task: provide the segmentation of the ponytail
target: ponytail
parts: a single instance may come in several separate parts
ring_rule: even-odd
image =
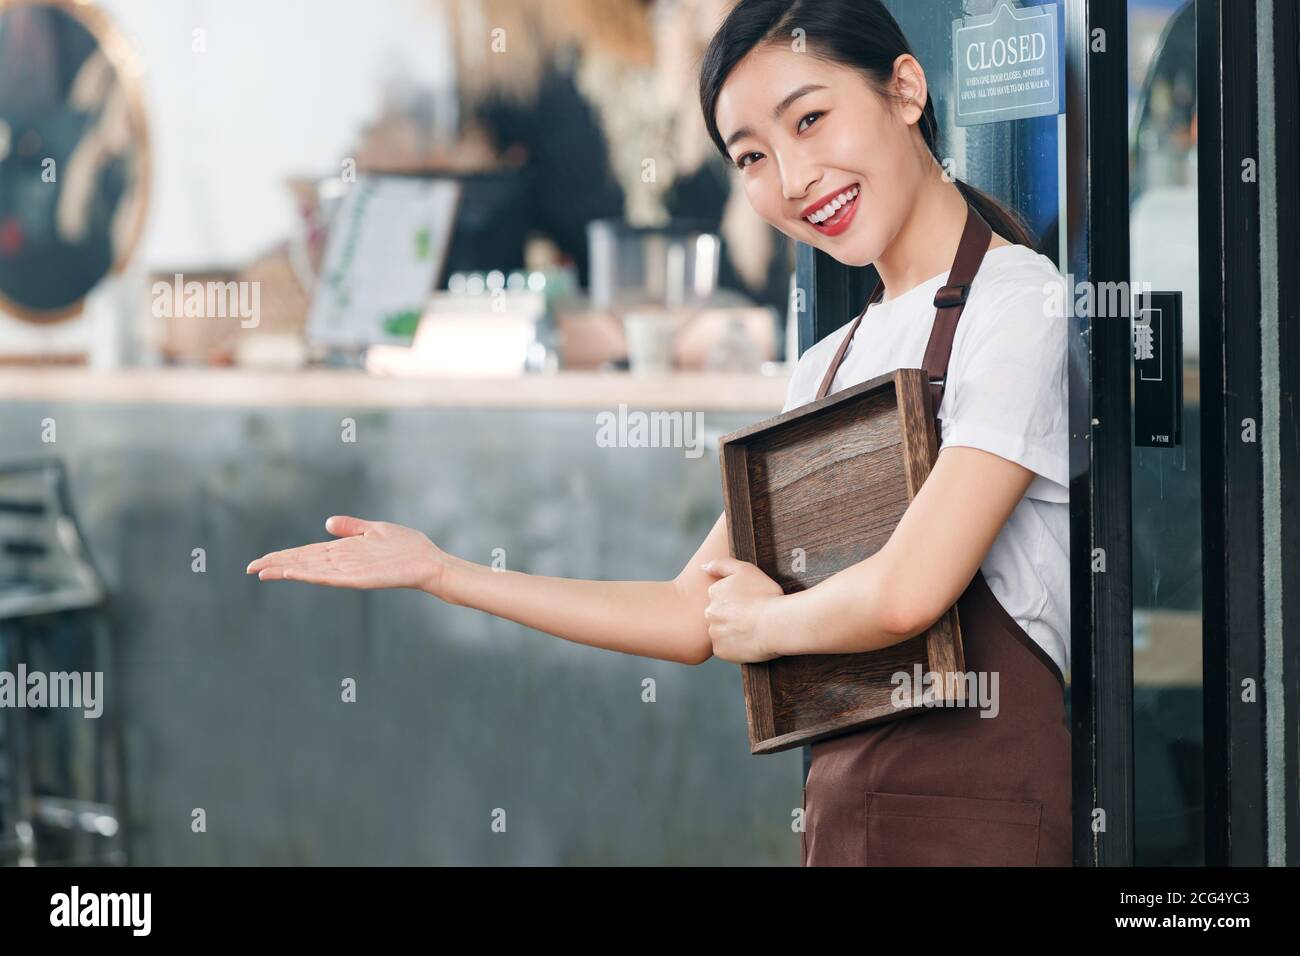
[[[970,205],[985,219],[994,232],[1003,236],[1013,243],[1035,248],[1036,242],[1030,230],[1019,215],[990,195],[963,181],[958,179],[954,183]]]
[[[954,179],[955,184],[966,200],[985,220],[994,232],[1003,236],[1013,243],[1035,248],[1036,242],[1028,226],[1020,215],[989,194],[960,179]],[[926,145],[936,162],[943,163],[938,148],[938,127],[932,98],[928,94],[920,123],[922,135]]]

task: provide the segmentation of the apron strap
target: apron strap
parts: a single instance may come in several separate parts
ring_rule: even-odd
[[[992,229],[974,207],[968,204],[968,216],[946,284],[936,292],[933,302],[936,312],[922,366],[926,370],[931,383],[932,413],[937,417],[945,385],[950,354],[958,322],[964,308],[971,284],[982,262],[992,237]]]
[[[936,418],[936,431],[940,441],[942,437],[941,423],[937,418],[946,379],[948,363],[958,321],[964,308],[971,283],[981,264],[992,237],[991,227],[969,202],[967,219],[946,284],[936,292],[933,302],[936,312],[922,365],[931,383],[932,413]],[[853,321],[831,361],[817,392],[817,399],[825,397],[867,307],[883,296],[883,285],[879,279],[867,304]]]
[[[861,320],[870,304],[876,302],[883,294],[883,283],[878,278],[876,285],[864,308],[853,321],[851,326],[842,340],[825,373],[818,390],[816,399],[824,398]]]

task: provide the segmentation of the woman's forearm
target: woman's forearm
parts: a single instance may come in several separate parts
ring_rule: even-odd
[[[672,581],[599,581],[540,576],[512,570],[499,570],[454,557],[448,564],[440,596],[449,603],[475,608],[573,642],[642,656],[686,663],[700,663],[711,655],[707,627],[698,608],[693,608]]]
[[[955,604],[972,579],[1019,500],[1023,497],[1034,475],[1027,468],[982,449],[954,446],[945,448],[884,547],[865,560],[839,571],[805,591],[777,598],[760,623],[759,643],[776,654],[837,653],[878,650],[922,633]]]
[[[911,619],[903,620],[888,583],[888,555],[881,553],[831,575],[813,587],[776,598],[760,624],[762,645],[778,655],[852,653],[876,650],[902,641],[916,633]]]

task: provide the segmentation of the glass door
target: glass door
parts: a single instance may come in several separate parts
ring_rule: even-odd
[[[1181,369],[1184,404],[1180,443],[1171,447],[1148,446],[1135,413],[1132,463],[1133,625],[1134,864],[1187,866],[1204,864],[1204,769],[1202,651],[1201,473],[1197,125],[1196,0],[1128,0],[1129,240],[1133,291],[1177,292],[1181,297]],[[1135,360],[1142,355],[1140,336],[1134,335]],[[1135,332],[1143,317],[1135,308]],[[1149,374],[1144,364],[1133,379]],[[1179,375],[1177,367],[1161,371]]]

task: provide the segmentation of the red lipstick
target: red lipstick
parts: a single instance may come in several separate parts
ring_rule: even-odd
[[[848,187],[826,195],[805,208],[801,215],[803,220],[823,235],[834,236],[844,232],[850,224],[856,211],[857,202],[860,197],[860,184],[854,183]],[[825,206],[836,198],[849,190],[856,190],[855,194],[828,218],[818,223],[810,222],[807,217]]]

